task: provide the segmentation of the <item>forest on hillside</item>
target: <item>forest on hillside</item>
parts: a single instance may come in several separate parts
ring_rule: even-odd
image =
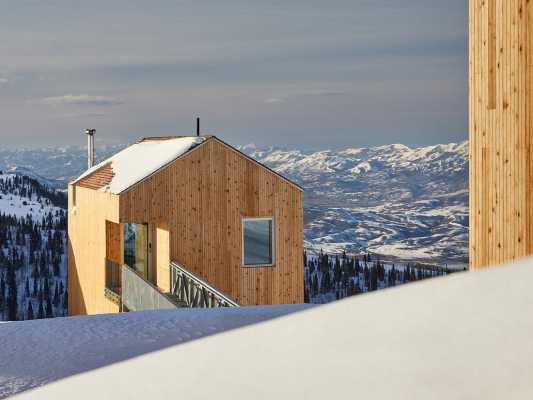
[[[320,251],[318,255],[312,255],[304,254],[304,298],[306,303],[325,303],[347,297],[400,285],[425,279],[446,275],[454,272],[445,267],[412,263],[400,264],[390,263],[380,260],[377,256],[367,253],[360,256],[350,256],[343,252],[342,254],[332,255]]]
[[[66,214],[65,210],[66,198],[64,194],[48,188],[31,178],[14,175],[4,175],[0,174],[0,199],[7,200],[8,207],[30,211],[21,216],[0,209],[0,320],[25,320],[39,318],[48,318],[66,315],[67,300],[66,273]]]

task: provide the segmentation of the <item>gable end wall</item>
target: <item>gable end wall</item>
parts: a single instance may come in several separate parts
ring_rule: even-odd
[[[148,223],[155,227],[164,225],[170,232],[170,258],[180,263],[244,305],[294,303],[303,303],[303,215],[302,192],[298,187],[224,144],[216,140],[208,141],[120,195],[120,222]],[[275,217],[276,235],[276,262],[274,267],[242,268],[242,243],[241,221],[243,217],[270,217]]]

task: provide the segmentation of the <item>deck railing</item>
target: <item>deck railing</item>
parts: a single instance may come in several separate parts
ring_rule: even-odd
[[[231,307],[240,306],[234,300],[175,262],[170,262],[170,293],[162,293],[160,289],[143,278],[127,265],[122,265],[106,259],[105,286],[105,296],[123,308],[132,311],[159,309],[169,309],[181,307],[200,308]]]
[[[121,296],[121,269],[122,271],[121,265],[105,258],[105,296],[117,304],[120,304]]]
[[[122,265],[122,294],[121,298],[123,307],[124,306],[130,311],[136,311],[160,309],[169,309],[178,308],[178,304],[170,299],[170,297],[164,294],[155,286],[138,275],[133,269],[126,265]]]
[[[218,307],[239,307],[238,303],[233,300],[197,276],[188,271],[175,261],[170,262],[170,273],[171,295],[175,296],[180,303],[184,304],[185,307],[211,308]]]

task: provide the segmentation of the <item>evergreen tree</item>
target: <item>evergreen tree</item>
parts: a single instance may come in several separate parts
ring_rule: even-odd
[[[58,285],[56,282],[55,286],[53,302],[53,304],[56,308],[59,305],[60,301],[59,294]]]
[[[27,320],[33,320],[34,318],[34,314],[33,310],[32,301],[30,300],[28,301],[27,314]]]
[[[43,304],[43,300],[40,296],[38,310],[38,314],[37,318],[39,319],[43,319],[45,316]]]
[[[5,309],[6,301],[6,287],[5,276],[3,273],[0,279],[0,311],[2,311]]]
[[[39,275],[39,271],[36,264],[34,264],[32,270],[32,272],[31,277],[35,280]]]
[[[314,274],[312,282],[312,289],[313,295],[319,294],[318,293],[319,287],[317,274]]]
[[[49,296],[47,300],[46,299],[45,312],[45,317],[48,318],[52,318],[53,316],[53,311],[51,301]]]
[[[320,252],[319,258],[320,262],[320,271],[323,273],[325,273],[329,271],[329,259],[327,254],[322,253],[322,249]]]
[[[63,298],[63,308],[64,310],[68,310],[68,290],[66,287],[65,290]]]
[[[26,277],[25,284],[25,297],[28,298],[30,297],[30,294],[29,281],[28,277]]]
[[[44,286],[43,291],[44,300],[48,300],[50,297],[50,292],[48,276],[45,276],[44,282]]]
[[[60,258],[58,257],[54,257],[53,260],[53,273],[55,277],[59,277],[60,273]]]
[[[341,279],[341,275],[342,271],[340,261],[338,256],[335,256],[334,265],[334,267],[333,272],[334,270],[333,278],[334,282],[339,282]]]
[[[8,269],[6,280],[7,288],[7,309],[8,313],[7,317],[9,321],[17,321],[17,291],[16,274],[14,266],[10,265]]]
[[[45,257],[43,253],[40,253],[40,261],[39,276],[43,277],[48,275]]]

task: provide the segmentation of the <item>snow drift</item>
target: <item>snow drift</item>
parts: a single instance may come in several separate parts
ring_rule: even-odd
[[[447,399],[454,398],[513,399],[532,398],[533,394],[533,315],[530,311],[533,306],[533,260],[529,259],[512,266],[473,273],[464,273],[356,297],[256,324],[251,324],[295,309],[284,307],[241,308],[226,310],[186,310],[71,318],[7,324],[1,327],[0,357],[3,394],[12,393],[79,372],[82,366],[110,365],[65,379],[22,394],[20,399],[147,399],[151,398],[284,399],[366,398],[379,399]],[[248,326],[206,337],[205,332],[216,333],[227,327]],[[109,364],[120,357],[126,361]]]

